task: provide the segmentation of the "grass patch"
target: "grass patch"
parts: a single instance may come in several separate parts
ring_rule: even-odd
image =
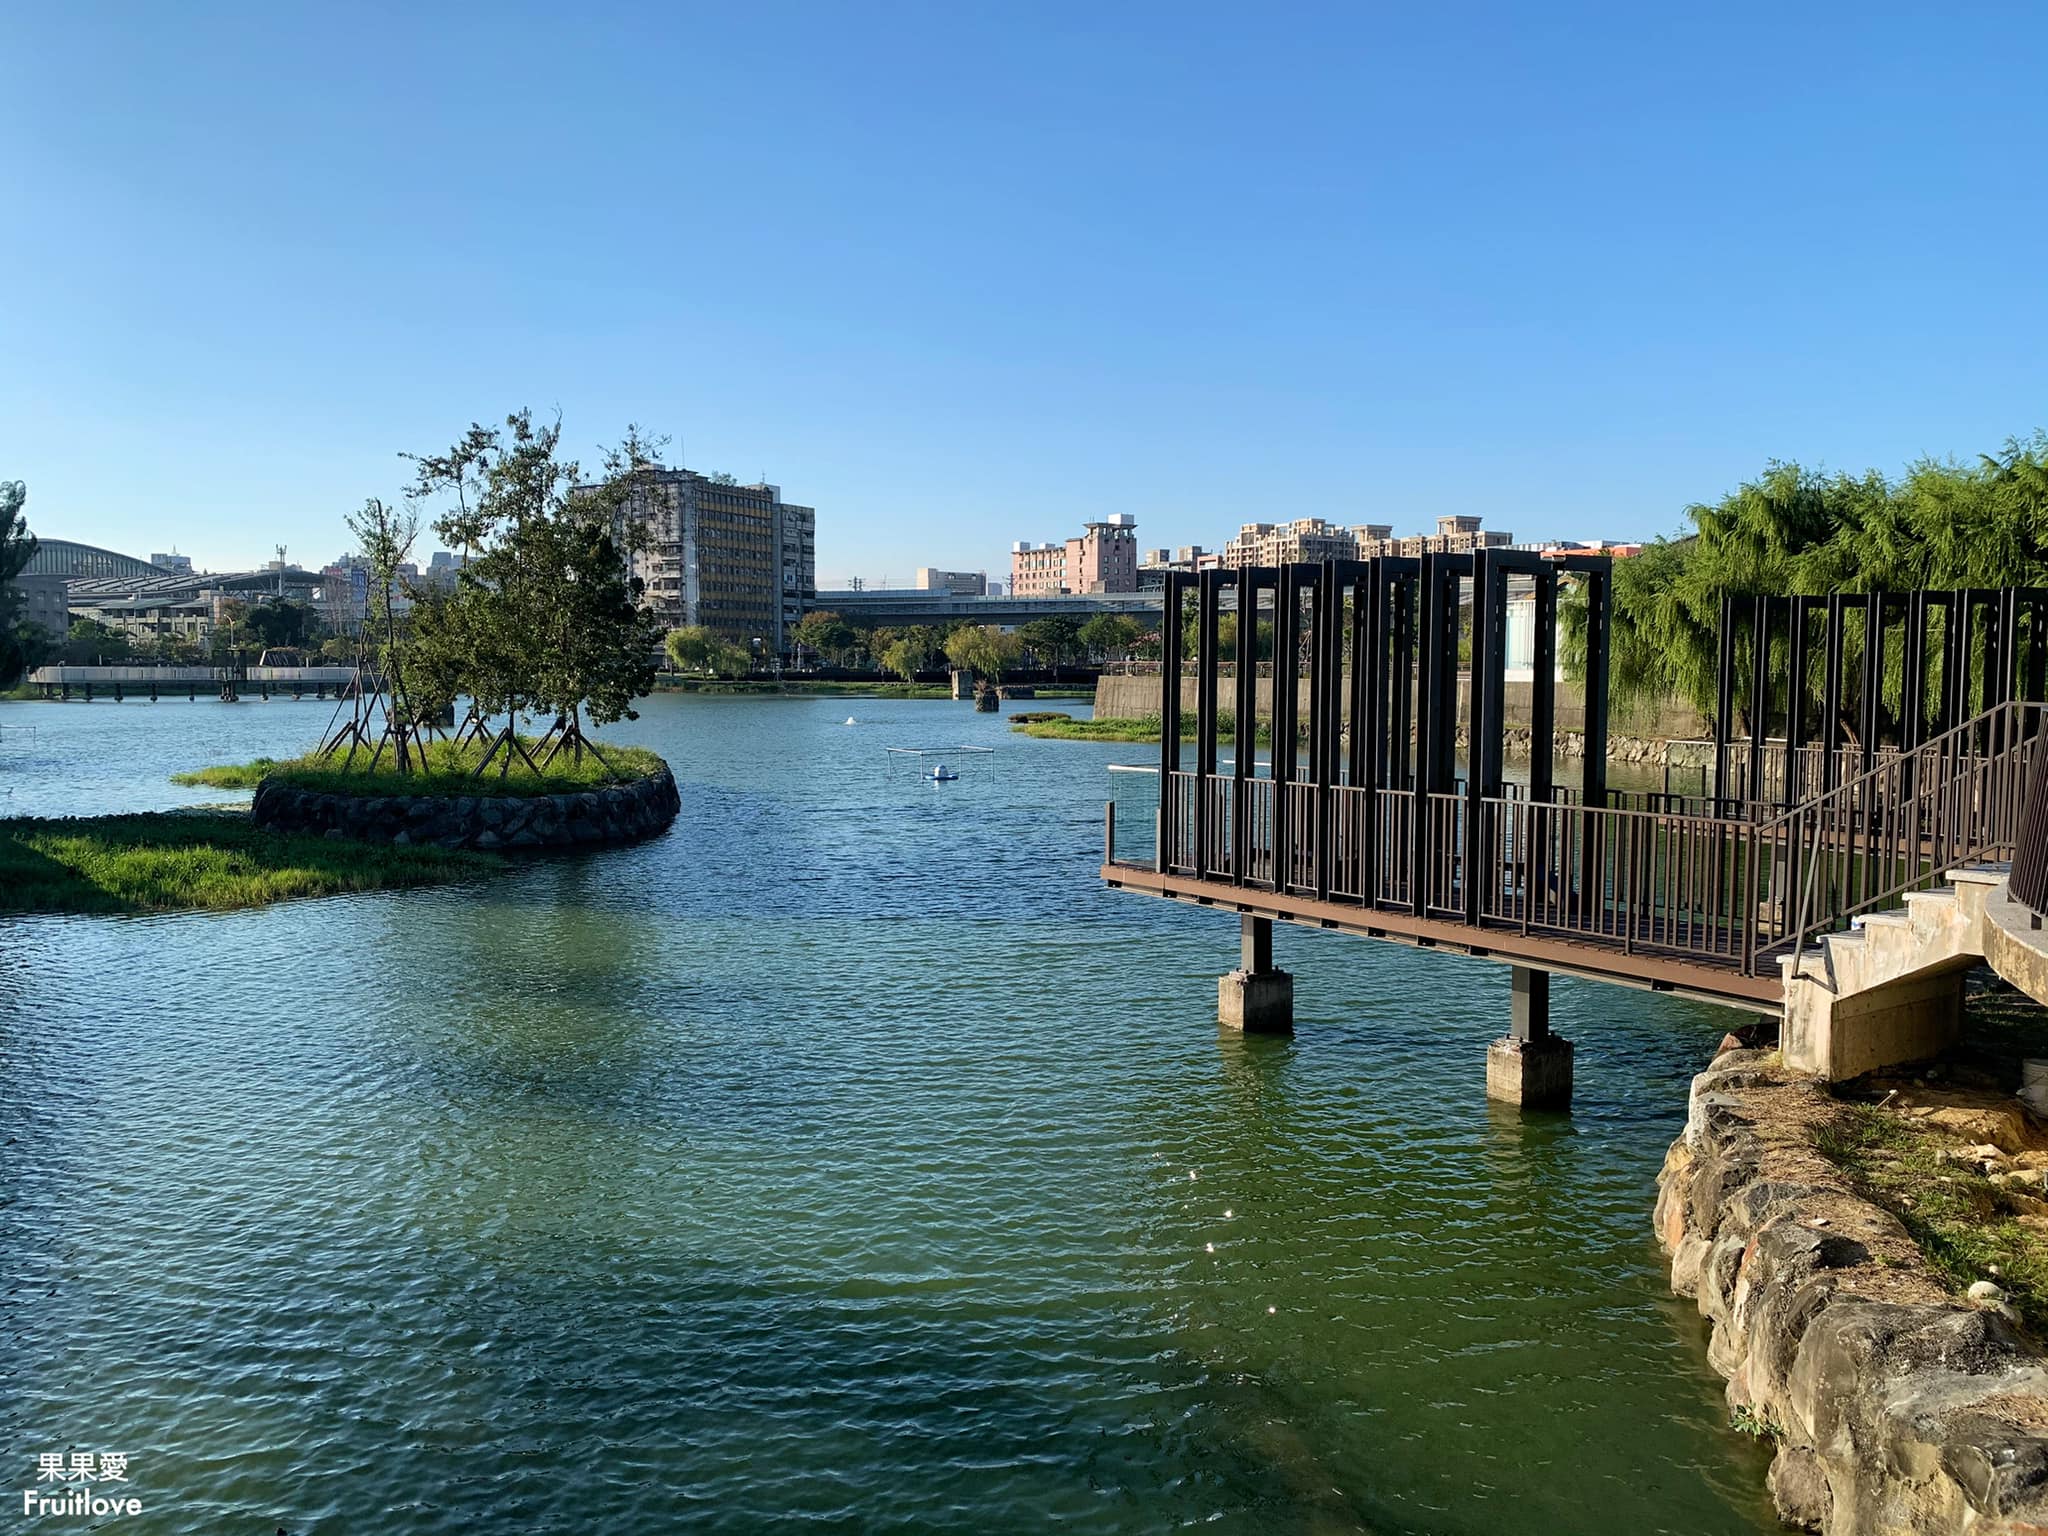
[[[1028,736],[1053,739],[1129,743],[1157,743],[1161,732],[1160,716],[1098,718],[1084,721],[1051,712],[1012,716],[1012,728]],[[1219,710],[1217,728],[1219,741],[1226,741],[1236,733],[1234,714]],[[1188,743],[1197,740],[1196,723],[1192,713],[1182,715],[1181,740]],[[1258,726],[1256,738],[1259,745],[1271,745],[1271,727],[1263,722]],[[1300,734],[1305,738],[1305,726]]]
[[[493,854],[424,847],[389,847],[257,829],[242,811],[187,811],[68,819],[23,818],[0,821],[0,913],[135,913],[252,907],[286,899],[426,885],[476,877],[504,866]]]
[[[181,785],[253,790],[263,778],[275,776],[303,789],[355,795],[458,795],[531,796],[575,792],[654,775],[666,766],[655,753],[639,748],[604,745],[605,764],[588,752],[579,765],[566,752],[556,757],[544,774],[536,775],[515,753],[509,773],[499,776],[503,751],[480,778],[473,773],[486,748],[471,743],[458,750],[451,742],[432,742],[426,747],[427,769],[400,775],[388,750],[374,773],[366,770],[366,755],[359,750],[352,768],[344,769],[338,759],[320,759],[311,755],[289,760],[258,759],[248,763],[211,766],[172,775],[172,781]],[[521,738],[532,751],[534,739]]]
[[[1860,1192],[1899,1218],[1942,1283],[1959,1295],[1977,1280],[1991,1278],[2002,1288],[2027,1327],[2038,1336],[2048,1336],[2048,1230],[2021,1224],[2020,1217],[2048,1211],[2048,1202],[1997,1183],[1964,1164],[1937,1156],[1957,1146],[1956,1133],[1922,1125],[1906,1116],[1869,1105],[1843,1105],[1841,1115],[1815,1132],[1815,1148],[1844,1172]]]

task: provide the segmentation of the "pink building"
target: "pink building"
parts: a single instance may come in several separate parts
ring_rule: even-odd
[[[1128,593],[1138,591],[1138,554],[1134,519],[1125,514],[1115,514],[1105,520],[1086,523],[1083,536],[1067,539],[1063,544],[1019,542],[1013,545],[1011,595],[1018,598],[1056,596],[1066,593]]]

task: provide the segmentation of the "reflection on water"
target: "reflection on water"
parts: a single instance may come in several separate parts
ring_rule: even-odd
[[[0,1436],[26,1477],[37,1452],[75,1446],[128,1451],[153,1530],[406,1531],[1097,1530],[1702,1533],[1770,1530],[1757,1450],[1730,1432],[1689,1311],[1668,1299],[1647,1226],[1655,1167],[1682,1117],[1682,1088],[1726,1018],[1674,1001],[1560,980],[1555,1019],[1580,1045],[1575,1113],[1524,1118],[1483,1100],[1483,1047],[1505,1017],[1503,970],[1317,933],[1278,934],[1300,1010],[1292,1043],[1218,1035],[1213,978],[1236,954],[1228,919],[1102,891],[1096,875],[1107,761],[1145,761],[1145,749],[1025,740],[951,703],[661,698],[612,735],[657,747],[675,764],[686,808],[669,836],[639,848],[537,863],[481,887],[327,900],[230,915],[0,925],[0,1238],[7,1256]],[[35,751],[0,758],[13,803],[70,810],[181,802],[162,775],[190,763],[302,750],[325,716],[280,704],[0,707],[40,725]],[[996,744],[946,786],[889,765],[884,745]]]

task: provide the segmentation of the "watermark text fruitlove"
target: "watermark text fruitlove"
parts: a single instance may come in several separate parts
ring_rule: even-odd
[[[35,1486],[21,1490],[23,1516],[34,1517],[75,1517],[100,1518],[142,1514],[142,1503],[127,1486],[130,1476],[126,1452],[45,1452],[38,1455]]]

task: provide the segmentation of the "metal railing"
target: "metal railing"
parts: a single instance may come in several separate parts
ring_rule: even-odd
[[[1809,939],[1845,925],[1853,917],[1898,903],[1908,891],[1931,888],[1945,872],[1967,862],[2012,858],[2019,838],[2029,776],[2044,749],[2041,733],[2048,705],[2006,702],[1780,816],[1759,828],[1775,864],[1783,869],[1782,899],[1795,913],[1788,930],[1788,945],[1795,954]]]
[[[1888,753],[1871,769],[1778,816],[1713,816],[1714,797],[1608,792],[1608,804],[1590,808],[1573,789],[1534,800],[1523,785],[1474,801],[1464,790],[1420,796],[1414,791],[1176,771],[1162,781],[1156,868],[1167,873],[1484,927],[1503,928],[1758,975],[1822,934],[1929,885],[1962,862],[2022,855],[2017,866],[2048,884],[2048,705],[2005,703],[1908,753]]]
[[[2037,747],[2031,776],[2016,835],[2009,889],[2014,898],[2038,914],[2048,912],[2048,751]]]

